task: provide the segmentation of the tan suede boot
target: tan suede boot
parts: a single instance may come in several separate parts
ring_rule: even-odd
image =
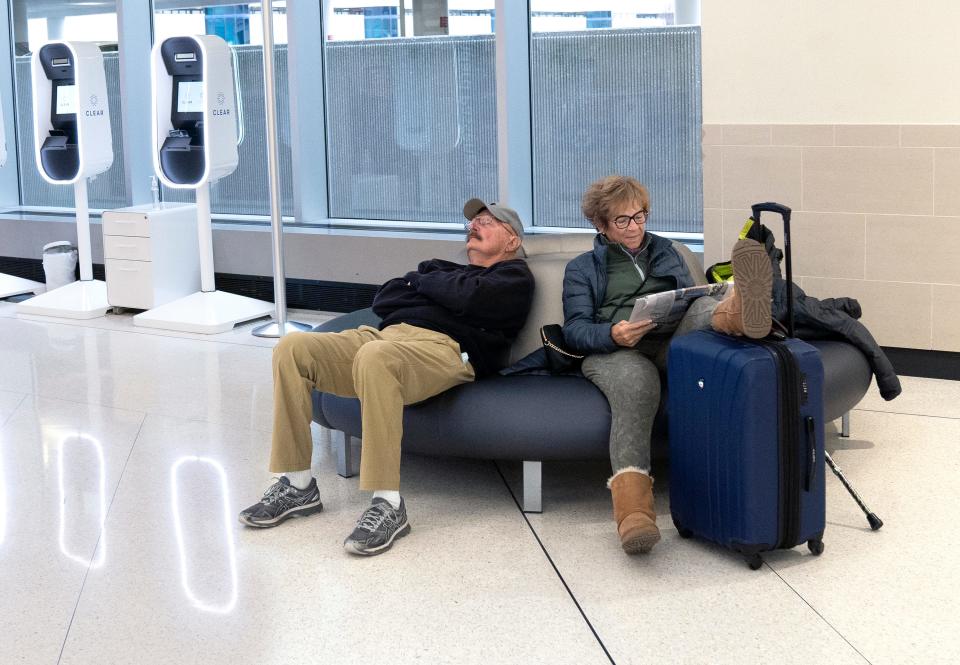
[[[656,514],[654,509],[653,478],[637,469],[629,467],[618,471],[607,483],[612,493],[614,515],[623,550],[628,554],[647,553],[660,539],[660,533],[656,525]]]
[[[772,284],[773,276],[769,257],[764,247],[754,240],[741,238],[735,245],[731,255],[735,283],[732,293],[719,304],[713,314],[711,324],[714,330],[730,335],[743,336],[756,339],[765,337],[770,331],[772,323],[771,314]]]

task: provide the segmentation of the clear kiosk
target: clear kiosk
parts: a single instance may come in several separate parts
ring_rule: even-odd
[[[95,43],[58,41],[49,43],[34,52],[32,59],[32,90],[36,163],[41,177],[50,184],[74,185],[80,280],[17,304],[17,314],[52,316],[77,319],[89,319],[103,316],[109,307],[105,282],[93,279],[87,187],[87,181],[110,168],[113,161],[112,137],[104,67],[100,48]]]
[[[38,293],[44,291],[44,284],[8,274],[0,273],[0,299],[33,292]],[[0,169],[6,165],[7,157],[6,140],[4,122],[2,107],[0,107]]]
[[[162,183],[168,188],[196,190],[201,291],[134,316],[134,323],[139,326],[208,334],[225,332],[238,323],[269,316],[275,307],[271,303],[215,290],[209,184],[234,172],[238,162],[237,140],[238,134],[232,57],[228,45],[218,36],[199,35],[171,37],[155,45],[152,53],[153,133],[152,137],[154,168]]]

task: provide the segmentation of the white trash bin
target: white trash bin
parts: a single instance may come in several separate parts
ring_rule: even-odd
[[[56,241],[43,246],[43,257],[42,262],[45,275],[47,292],[76,281],[75,273],[78,257],[77,248],[68,241]]]

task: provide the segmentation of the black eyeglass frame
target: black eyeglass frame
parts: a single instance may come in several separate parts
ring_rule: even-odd
[[[615,226],[615,227],[622,230],[627,228],[632,220],[638,227],[649,219],[650,211],[646,209],[642,209],[631,216],[623,215],[618,216],[609,221]]]

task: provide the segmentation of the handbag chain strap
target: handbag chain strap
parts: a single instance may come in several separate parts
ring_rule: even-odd
[[[541,327],[541,335],[543,344],[547,347],[565,356],[576,359],[582,359],[586,356],[573,354],[559,347],[550,341]]]

